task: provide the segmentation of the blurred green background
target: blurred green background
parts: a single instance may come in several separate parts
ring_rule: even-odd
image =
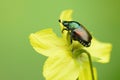
[[[0,80],[44,80],[42,73],[43,62],[47,59],[41,55],[37,54],[30,45],[28,37],[29,37],[30,33],[46,28],[53,28],[54,31],[59,35],[60,33],[58,20],[60,15],[61,11],[68,9],[73,9],[74,11],[73,18],[81,23],[86,26],[89,31],[91,31],[94,36],[98,39],[105,42],[109,42],[113,44],[113,49],[111,55],[111,59],[110,63],[106,64],[102,64],[98,63],[93,66],[97,66],[98,76],[98,80],[120,80],[120,65],[119,60],[120,52],[119,54],[120,42],[120,0],[69,0],[39,0],[0,0]]]

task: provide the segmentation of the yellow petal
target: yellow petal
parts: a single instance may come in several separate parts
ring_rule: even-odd
[[[74,59],[73,60],[71,56],[67,55],[65,56],[61,56],[49,57],[46,62],[45,61],[43,73],[45,78],[47,79],[45,80],[76,80],[79,75],[80,67],[78,63],[76,63],[76,62]]]
[[[94,38],[93,38],[91,43],[92,43],[90,47],[89,48],[85,48],[91,55],[92,56],[98,58],[97,62],[105,63],[109,62],[110,58],[110,54],[112,47],[113,46],[109,43],[105,43],[98,41]]]
[[[62,12],[60,16],[60,20],[69,21],[73,20],[72,19],[71,16],[73,11],[71,10],[66,10]],[[64,31],[63,35],[64,39],[66,39],[67,31]],[[61,30],[65,27],[60,23],[60,26]]]
[[[62,12],[60,16],[60,20],[64,20],[68,21],[72,20],[71,16],[73,11],[70,9],[68,10],[66,10]]]
[[[64,48],[65,50],[64,46],[65,48],[65,44],[63,40],[63,39],[57,37],[56,34],[51,30],[53,29],[44,29],[46,30],[42,30],[38,32],[34,33],[33,32],[30,36],[30,40],[31,44],[33,47],[37,52],[46,56],[63,55],[62,54],[63,52],[64,54]],[[59,54],[60,52],[61,54]]]
[[[93,80],[92,77],[91,71],[89,66],[90,66],[88,62],[86,64],[85,62],[82,66],[79,76],[79,80]],[[94,79],[97,80],[97,75],[96,68],[93,68],[94,75]]]

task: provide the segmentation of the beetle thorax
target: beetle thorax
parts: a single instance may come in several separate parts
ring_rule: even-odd
[[[80,28],[80,25],[78,23],[72,22],[73,23],[69,23],[69,29],[72,30],[79,28]]]

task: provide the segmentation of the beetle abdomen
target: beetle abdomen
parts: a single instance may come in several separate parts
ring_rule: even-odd
[[[73,40],[77,40],[78,41],[84,46],[89,47],[90,46],[92,37],[91,36],[89,32],[83,27],[82,28],[78,28],[73,30],[73,38],[72,36]]]

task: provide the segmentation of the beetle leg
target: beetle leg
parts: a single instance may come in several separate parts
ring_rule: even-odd
[[[62,34],[64,30],[68,31],[68,29],[67,28],[63,28],[62,30]]]
[[[72,38],[70,38],[70,41],[72,45]]]
[[[70,34],[70,44],[72,44],[72,36]]]
[[[71,33],[69,30],[66,36],[66,38],[69,44],[72,44],[72,40]]]
[[[70,43],[72,44],[73,37],[74,35],[72,31],[70,34]]]

